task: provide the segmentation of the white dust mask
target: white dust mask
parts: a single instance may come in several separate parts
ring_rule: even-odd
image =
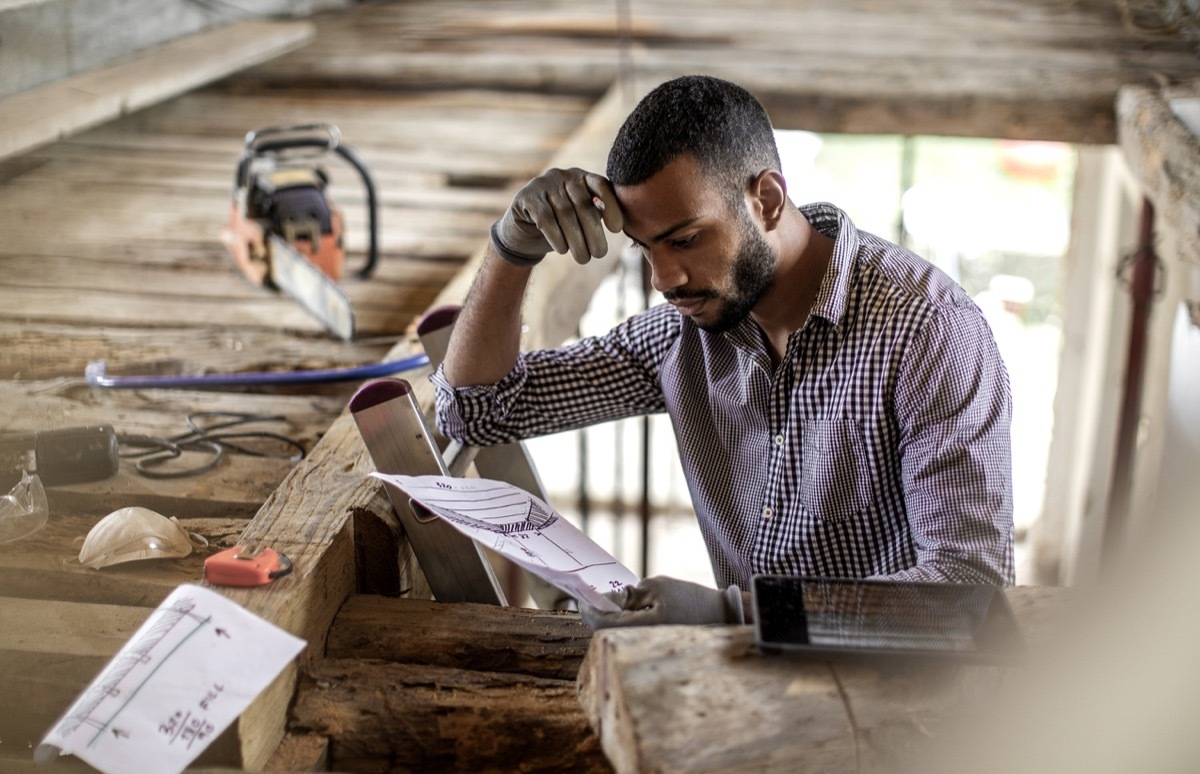
[[[130,561],[155,558],[176,558],[188,556],[194,548],[206,548],[209,542],[203,536],[186,531],[175,517],[168,518],[147,508],[134,506],[120,509],[109,514],[94,525],[84,540],[79,556],[80,564],[95,569]]]

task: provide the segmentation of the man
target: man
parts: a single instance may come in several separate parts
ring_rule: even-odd
[[[438,390],[438,425],[447,436],[475,444],[497,443],[650,412],[670,414],[693,504],[721,591],[667,577],[650,578],[615,598],[622,612],[581,611],[593,626],[745,621],[743,593],[755,573],[1005,584],[1013,583],[1009,378],[985,319],[963,290],[939,270],[906,250],[855,228],[845,213],[827,203],[798,207],[789,200],[770,121],[761,105],[745,89],[715,78],[690,76],[667,82],[649,93],[626,119],[610,151],[606,178],[581,170],[551,170],[525,186],[492,230],[492,245],[458,319],[444,365],[433,377]],[[653,286],[669,302],[634,316],[604,335],[555,350],[519,353],[520,305],[532,268],[552,250],[584,263],[607,253],[604,228],[627,233],[649,261]]]

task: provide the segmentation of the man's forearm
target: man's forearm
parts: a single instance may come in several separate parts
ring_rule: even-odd
[[[452,333],[444,363],[444,373],[447,380],[456,387],[493,384],[499,381],[512,370],[519,352],[520,343],[522,302],[531,270],[510,265],[499,258],[489,244],[480,270],[474,281]]]
[[[517,192],[507,211],[493,226],[482,265],[455,324],[444,363],[444,376],[453,388],[496,384],[512,371],[520,351],[521,310],[531,268],[550,252],[570,253],[579,264],[606,254],[608,247],[604,229],[617,233],[623,228],[623,216],[611,185],[601,176],[576,168],[567,170],[553,169],[530,181]]]

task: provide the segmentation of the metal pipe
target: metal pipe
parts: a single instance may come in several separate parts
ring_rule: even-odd
[[[341,369],[322,369],[282,372],[260,372],[218,373],[188,376],[182,375],[107,376],[105,361],[91,361],[85,368],[85,379],[90,386],[104,388],[202,388],[308,384],[359,381],[387,376],[428,365],[429,360],[426,354],[421,353],[399,360]]]

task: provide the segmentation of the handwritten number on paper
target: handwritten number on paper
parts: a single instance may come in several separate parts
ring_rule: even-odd
[[[168,719],[159,725],[158,731],[168,738],[168,744],[173,744],[178,741],[189,748],[195,743],[204,740],[214,732],[214,725],[204,717],[196,716],[190,711],[176,710]],[[212,703],[220,696],[224,689],[223,684],[215,683],[198,702],[199,707],[205,710],[209,710]]]

